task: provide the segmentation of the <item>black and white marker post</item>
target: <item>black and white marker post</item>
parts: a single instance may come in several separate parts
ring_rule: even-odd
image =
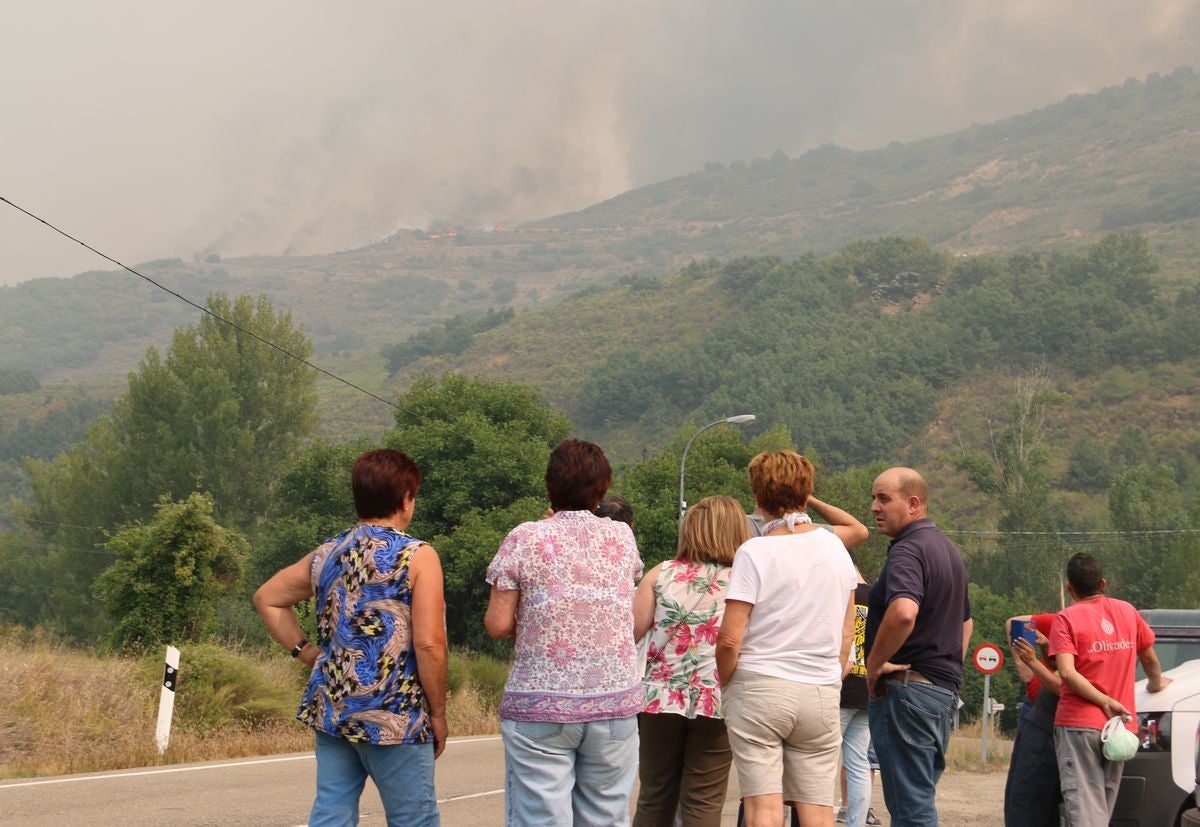
[[[180,653],[178,649],[173,646],[168,646],[166,650],[165,663],[156,731],[156,741],[160,755],[166,752],[169,741],[178,676]]]

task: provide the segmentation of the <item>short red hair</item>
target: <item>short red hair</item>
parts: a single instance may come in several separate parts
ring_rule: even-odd
[[[417,496],[422,477],[420,470],[413,460],[401,451],[393,449],[377,449],[362,454],[354,463],[351,475],[351,481],[356,513],[360,519],[387,518],[400,510],[406,498]]]
[[[808,459],[793,451],[785,450],[774,452],[763,452],[753,458],[748,467],[750,484],[757,503],[764,513],[775,515],[804,510],[813,489],[814,467]]]

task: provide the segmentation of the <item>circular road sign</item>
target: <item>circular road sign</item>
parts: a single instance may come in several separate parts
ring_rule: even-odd
[[[990,643],[981,643],[975,648],[972,657],[975,668],[984,675],[990,675],[999,671],[1003,665],[1004,659],[1001,649],[997,645]]]

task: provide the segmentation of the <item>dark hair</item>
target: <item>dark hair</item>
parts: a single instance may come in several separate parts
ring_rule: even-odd
[[[1103,578],[1103,572],[1100,563],[1091,555],[1084,553],[1076,553],[1069,561],[1067,565],[1067,578],[1078,597],[1089,597],[1101,592],[1101,582]]]
[[[545,476],[548,496],[554,511],[593,510],[606,492],[611,480],[611,467],[601,448],[590,442],[574,439],[566,439],[551,452]]]
[[[622,496],[618,494],[607,494],[595,509],[595,515],[602,517],[608,517],[613,520],[622,522],[632,526],[634,517],[633,509],[630,503]]]
[[[775,452],[764,452],[757,455],[749,462],[748,471],[751,487],[757,503],[764,513],[774,516],[789,512],[801,511],[806,507],[807,501],[813,490],[814,467],[808,459],[793,451],[784,450]]]
[[[360,519],[389,517],[401,508],[405,499],[417,495],[422,477],[420,470],[414,462],[403,452],[393,449],[377,449],[362,454],[355,462],[350,476],[356,512]]]

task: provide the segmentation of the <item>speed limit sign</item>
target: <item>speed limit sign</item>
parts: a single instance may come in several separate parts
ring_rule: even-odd
[[[975,668],[984,675],[990,675],[999,671],[1003,665],[1004,659],[1001,649],[997,645],[990,643],[981,643],[975,648],[972,658]]]

